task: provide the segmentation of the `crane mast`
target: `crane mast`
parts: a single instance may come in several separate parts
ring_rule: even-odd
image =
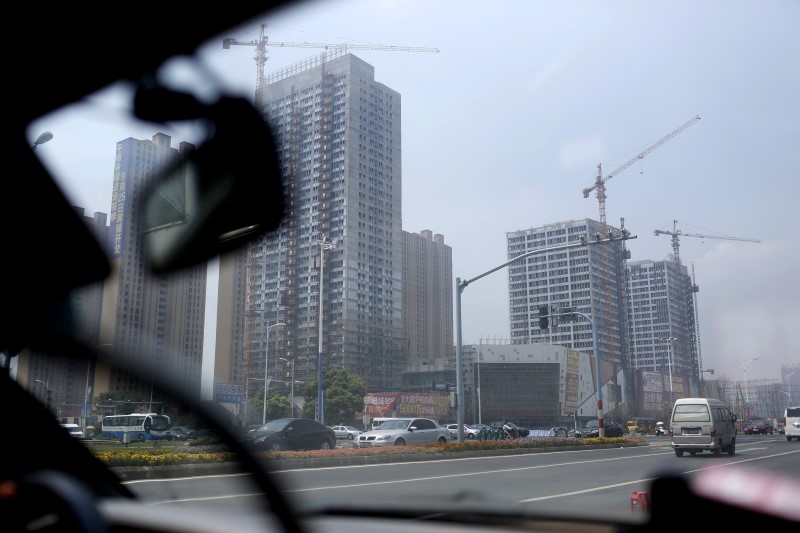
[[[727,236],[713,235],[708,235],[693,233],[685,233],[677,228],[677,220],[673,220],[673,231],[658,230],[654,230],[654,235],[671,235],[672,239],[673,257],[676,263],[680,264],[679,251],[679,236],[721,239],[739,241],[760,243],[761,241],[756,239],[744,238]]]
[[[377,44],[373,45],[338,43],[277,42],[269,42],[266,32],[266,23],[261,23],[258,40],[243,41],[231,38],[223,38],[223,49],[229,49],[232,45],[255,46],[256,52],[254,58],[257,67],[256,82],[256,100],[260,100],[262,89],[267,85],[265,73],[265,65],[267,61],[267,44],[271,47],[318,48],[325,49],[346,50],[350,49],[388,51],[421,52],[439,53],[438,48],[396,46]]]
[[[606,212],[605,208],[606,194],[606,189],[605,185],[609,180],[649,154],[653,151],[685,130],[699,120],[701,116],[697,115],[692,118],[639,153],[636,156],[614,170],[605,177],[602,176],[602,168],[600,163],[597,167],[597,174],[594,184],[582,190],[584,198],[588,198],[589,194],[594,190],[599,204],[599,219],[601,223],[606,224]]]

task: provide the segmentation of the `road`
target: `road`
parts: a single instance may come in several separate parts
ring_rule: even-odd
[[[787,442],[784,436],[739,436],[736,455],[715,457],[708,453],[677,458],[664,437],[651,439],[649,446],[625,448],[565,451],[496,457],[465,458],[414,462],[275,471],[275,479],[285,496],[302,507],[312,507],[324,503],[361,505],[365,503],[400,502],[403,506],[417,503],[434,504],[436,498],[451,502],[457,493],[460,503],[472,502],[476,505],[496,504],[557,513],[580,513],[592,516],[612,518],[631,514],[630,501],[632,491],[648,491],[650,480],[659,473],[678,473],[694,476],[702,472],[719,471],[720,466],[733,465],[763,469],[768,472],[784,472],[800,483],[800,442]],[[147,480],[128,482],[129,487],[146,501],[156,504],[170,503],[232,506],[258,503],[258,490],[248,485],[246,476],[210,476],[165,480]]]

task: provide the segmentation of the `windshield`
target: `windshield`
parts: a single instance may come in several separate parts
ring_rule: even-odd
[[[411,420],[391,420],[383,423],[377,427],[377,430],[402,430],[407,428],[411,422]]]
[[[769,453],[798,453],[800,436],[777,434],[787,408],[800,402],[799,236],[794,215],[800,192],[800,68],[800,2],[692,1],[428,1],[315,0],[290,3],[213,36],[191,57],[176,56],[158,71],[162,86],[189,93],[211,106],[224,96],[246,100],[268,126],[275,145],[247,152],[258,160],[275,153],[277,175],[257,165],[249,184],[271,182],[284,195],[246,194],[252,202],[222,213],[229,219],[238,211],[283,213],[279,223],[244,246],[165,274],[148,271],[150,255],[137,242],[146,192],[159,172],[197,152],[221,130],[207,125],[226,113],[157,122],[132,117],[135,83],[123,80],[30,124],[30,145],[45,130],[54,135],[34,150],[109,258],[113,274],[73,295],[80,333],[99,354],[125,354],[132,369],[86,361],[57,368],[41,358],[19,363],[17,380],[57,416],[103,433],[103,415],[162,412],[174,423],[208,429],[181,401],[172,401],[158,378],[170,381],[222,417],[261,458],[380,454],[412,449],[392,470],[344,465],[338,478],[323,468],[281,474],[287,498],[307,506],[422,505],[468,497],[495,508],[638,519],[629,497],[664,469],[688,472],[752,458],[752,467],[772,471]],[[189,223],[191,208],[222,209],[234,186],[204,187],[174,175],[156,189],[156,208],[144,224],[149,235]],[[704,405],[675,405],[680,398],[719,398],[736,418],[719,446],[678,456],[671,436],[656,431],[657,421],[707,422],[718,417]],[[414,466],[419,447],[474,446],[494,450],[539,445],[568,454],[532,453],[506,463],[479,457],[472,465]],[[434,420],[441,428],[412,432],[388,451],[367,438],[375,419],[387,417],[377,430],[405,430],[413,420]],[[253,443],[252,431],[280,432],[292,420],[315,422],[291,432],[308,440]],[[168,426],[157,419],[134,435],[149,447]],[[211,446],[208,431],[157,446]],[[597,430],[614,445],[588,452],[595,438],[576,438],[582,428]],[[775,433],[744,435],[745,421],[771,420]],[[129,376],[137,366],[155,368],[156,384]],[[595,465],[591,452],[616,465]],[[226,154],[218,170],[239,160]],[[131,437],[106,431],[116,443]]]
[[[278,432],[284,430],[291,421],[287,420],[273,420],[257,428],[256,431],[261,432]]]
[[[702,404],[684,404],[676,406],[673,414],[672,421],[679,422],[685,421],[690,422],[708,422],[710,419],[709,411],[707,406]]]

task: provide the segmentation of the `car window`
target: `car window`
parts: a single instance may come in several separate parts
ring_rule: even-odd
[[[425,429],[435,429],[435,425],[433,421],[428,420],[424,419],[418,419],[414,421],[414,425],[420,430]],[[457,425],[455,429],[459,428]]]
[[[673,421],[678,422],[709,422],[709,414],[708,407],[703,404],[682,404],[676,405],[673,415]]]
[[[407,441],[380,454],[399,456],[419,428],[482,427],[450,448],[520,449],[542,442],[584,458],[570,434],[598,435],[598,418],[632,455],[646,445],[660,453],[611,473],[588,461],[558,467],[560,487],[524,475],[501,486],[484,485],[498,465],[484,464],[460,475],[485,505],[630,518],[630,493],[675,464],[668,436],[653,435],[656,421],[697,426],[712,421],[737,433],[736,455],[712,459],[716,466],[759,454],[744,426],[766,420],[777,429],[800,400],[800,370],[788,354],[798,352],[796,264],[800,264],[796,222],[800,75],[793,62],[800,53],[797,3],[751,4],[742,1],[672,2],[528,2],[309,0],[243,19],[197,44],[188,34],[195,24],[169,25],[187,41],[141,82],[134,72],[84,96],[76,93],[101,75],[79,71],[102,46],[116,53],[109,65],[137,67],[145,59],[113,39],[98,39],[81,54],[61,53],[53,66],[13,70],[35,100],[13,99],[14,111],[50,109],[50,93],[63,92],[64,101],[25,125],[27,161],[3,185],[35,190],[9,193],[8,288],[1,348],[14,381],[57,419],[130,450],[133,431],[103,436],[101,421],[107,415],[167,414],[181,438],[157,447],[188,447],[207,422],[169,392],[184,391],[244,440],[289,427],[318,430],[334,422],[336,432],[371,431],[375,420],[396,416],[376,429]],[[287,495],[311,506],[338,496],[349,504],[410,506],[403,490],[427,502],[456,496],[463,483],[432,485],[420,475],[397,475],[413,461],[405,457],[378,479],[311,480],[290,472]],[[66,330],[88,347],[84,356],[59,357],[35,345]],[[341,433],[331,449],[303,450],[303,458],[368,453]],[[159,35],[154,23],[120,34],[119,41],[170,44]],[[155,256],[186,262],[196,249],[209,252],[196,262],[164,273],[151,269]],[[794,458],[793,432],[764,444],[775,457]],[[63,196],[53,200],[38,179],[39,165],[53,176]],[[222,458],[211,430],[190,446]],[[269,230],[236,249],[221,249],[224,243],[268,226]],[[505,420],[530,436],[497,442]],[[144,421],[141,438],[155,451],[159,426]],[[75,276],[92,271],[93,250],[109,269],[106,277]],[[719,399],[723,408],[677,404],[693,397]],[[173,235],[178,227],[190,231],[149,248],[144,237]],[[69,229],[78,226],[97,248],[82,247]],[[57,89],[33,81],[52,68]],[[258,458],[294,452],[271,443]],[[29,39],[9,57],[15,59],[43,39]],[[619,484],[612,495],[599,487],[611,475]],[[75,62],[75,74],[55,76],[64,62]],[[147,106],[171,89],[186,93]],[[249,224],[250,213],[278,219]],[[24,421],[26,441],[39,425]],[[53,330],[35,330],[44,316]],[[220,6],[219,17],[242,7]],[[626,431],[631,419],[641,436]],[[751,466],[774,468],[761,458]]]

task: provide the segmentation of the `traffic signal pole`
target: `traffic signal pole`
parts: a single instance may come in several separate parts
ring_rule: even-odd
[[[606,238],[601,238],[601,234],[597,234],[595,240],[590,240],[581,234],[579,242],[546,248],[541,248],[524,253],[492,269],[470,279],[462,281],[460,277],[456,277],[456,377],[457,419],[458,429],[457,438],[458,442],[464,442],[464,388],[462,354],[462,331],[461,308],[461,296],[465,288],[472,283],[509,265],[532,255],[613,242],[637,238],[628,231],[624,229],[616,235],[609,231]],[[599,384],[599,351],[596,328],[594,323],[588,316],[576,312],[591,321],[593,330],[595,355],[598,372],[597,380]],[[600,430],[600,435],[604,436],[601,393],[598,386],[598,406]]]

